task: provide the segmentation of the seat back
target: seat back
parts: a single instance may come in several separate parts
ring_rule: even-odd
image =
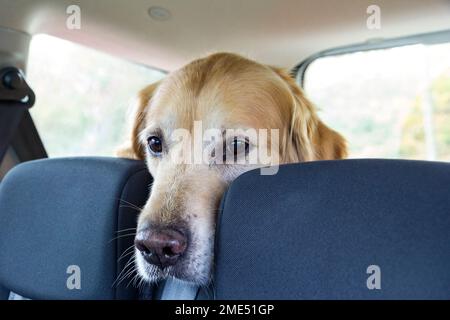
[[[132,259],[134,234],[137,220],[138,208],[143,206],[147,200],[151,178],[143,162],[116,158],[56,158],[28,162],[18,165],[7,174],[0,185],[0,298],[5,298],[6,294],[12,292],[24,297],[34,299],[133,299],[138,297],[138,292],[131,284],[127,286],[134,276]]]
[[[224,198],[216,238],[215,299],[450,299],[450,163],[391,160],[345,160],[315,162],[282,166],[275,176],[261,176],[258,169],[244,174],[234,181]]]

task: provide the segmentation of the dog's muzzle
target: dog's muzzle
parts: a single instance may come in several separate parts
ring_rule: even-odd
[[[163,269],[167,267],[175,265],[183,255],[188,245],[188,241],[185,233],[179,230],[172,228],[157,229],[153,228],[148,228],[138,232],[135,239],[135,246],[144,259],[149,263],[159,267],[159,268]]]

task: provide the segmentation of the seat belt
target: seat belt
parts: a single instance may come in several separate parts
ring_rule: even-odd
[[[199,287],[193,284],[188,283],[174,278],[168,278],[153,286],[152,290],[153,292],[151,299],[156,300],[195,300],[197,297],[199,291]]]
[[[162,291],[161,300],[195,300],[198,292],[199,287],[195,285],[185,282],[179,280],[174,278],[170,278],[165,281],[163,292]]]
[[[35,95],[34,93],[25,80],[23,73],[18,69],[14,67],[5,67],[0,70],[0,164],[8,148],[16,130],[23,116],[25,111],[32,107],[35,101]]]

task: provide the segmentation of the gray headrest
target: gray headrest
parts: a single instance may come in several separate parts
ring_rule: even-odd
[[[115,299],[136,298],[136,290],[125,287],[131,278],[127,277],[119,286],[113,284],[131,255],[117,261],[126,249],[133,245],[134,233],[138,211],[136,208],[144,205],[148,195],[151,178],[142,162],[131,160],[112,158],[57,158],[27,162],[17,166],[9,172],[0,185],[0,286],[28,298],[37,299]],[[78,282],[82,288],[77,288]],[[116,231],[128,229],[123,232]]]

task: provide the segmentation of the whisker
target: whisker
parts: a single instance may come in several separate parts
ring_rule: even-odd
[[[145,280],[142,276],[139,282],[137,287],[140,293],[141,292],[145,289]]]
[[[136,230],[136,227],[132,228],[130,228],[122,229],[115,232],[117,233],[127,231]]]
[[[128,283],[130,284],[132,282],[132,284],[135,288],[137,280],[139,275],[138,274],[137,272],[134,277],[131,279],[133,280]]]
[[[129,233],[131,234],[120,235],[112,239],[107,243],[109,243],[115,240],[122,238],[131,236],[135,236],[137,234],[135,233]]]
[[[120,260],[128,256],[129,256],[129,255],[134,253],[134,250],[130,250],[128,253],[124,254],[122,254],[122,256],[116,261],[119,262],[120,262]]]
[[[133,256],[132,256],[125,265],[124,267],[116,278],[117,279],[113,282],[112,286],[114,287],[121,277],[122,275],[129,266],[133,264],[132,263],[136,260],[133,259],[132,261]]]
[[[119,198],[118,200],[132,207],[133,208],[135,208],[137,210],[142,211],[140,210],[144,209],[132,203],[125,200]]]
[[[127,205],[121,205],[118,207],[123,208],[128,208],[133,209],[139,212],[142,210],[142,209]]]
[[[126,273],[118,283],[119,286],[121,282],[127,278],[132,274],[137,271],[137,267],[135,265],[133,268]]]
[[[132,284],[134,286],[132,287],[137,287],[137,283],[139,279],[139,275],[137,272],[134,277],[133,276],[132,281],[129,282],[127,286],[128,288],[128,285]]]
[[[127,273],[125,273],[117,283],[117,287],[118,286],[127,278],[137,270],[136,266],[133,266],[132,268],[127,271]]]
[[[130,246],[122,252],[121,256],[117,259],[117,263],[118,262],[123,258],[129,254],[130,252],[134,252],[133,248],[135,247],[133,243],[131,246]]]

